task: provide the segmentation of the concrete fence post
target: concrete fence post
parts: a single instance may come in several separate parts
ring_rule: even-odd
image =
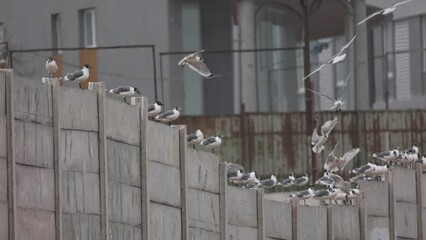
[[[396,239],[395,226],[395,201],[394,190],[393,179],[393,175],[392,171],[388,171],[387,175],[388,183],[389,203],[389,235],[392,240]]]
[[[366,209],[365,196],[366,192],[365,191],[361,191],[358,197],[357,203],[359,210],[359,218],[360,236],[360,240],[366,240],[367,238],[367,214]]]
[[[9,240],[16,240],[16,215],[17,211],[16,200],[16,177],[14,151],[14,138],[15,134],[14,121],[13,84],[13,70],[9,69],[3,69],[5,70],[0,70],[5,77],[6,109],[6,129],[7,151],[7,188],[8,210],[8,228]]]
[[[228,224],[227,203],[227,165],[222,163],[219,166],[219,202],[220,232],[220,240],[227,240],[228,228]]]
[[[109,240],[109,230],[108,207],[108,169],[107,158],[106,149],[107,151],[106,142],[106,135],[105,112],[105,83],[101,82],[89,82],[89,89],[96,91],[97,95],[98,117],[98,137],[99,159],[99,167],[100,189],[100,210],[101,232],[101,240]]]
[[[423,209],[422,202],[423,204],[422,193],[423,185],[422,181],[423,167],[423,163],[416,163],[415,165],[415,169],[416,189],[416,197],[417,211],[418,239],[424,239],[423,232],[423,228],[425,228],[424,224],[423,213]]]
[[[149,227],[149,205],[150,201],[148,187],[148,178],[147,174],[148,164],[146,142],[147,142],[146,133],[148,117],[147,112],[148,107],[147,98],[143,97],[132,97],[131,100],[132,105],[135,105],[139,107],[140,115],[140,160],[141,162],[140,167],[141,195],[141,212],[142,236],[142,240],[150,240]]]
[[[333,212],[332,206],[328,206],[326,207],[327,225],[327,239],[334,239],[334,233],[332,215],[332,210]]]
[[[187,198],[188,194],[187,175],[187,163],[186,159],[187,143],[186,138],[187,134],[187,130],[186,125],[174,125],[173,127],[179,128],[179,148],[180,170],[180,175],[181,197],[181,235],[182,233],[181,239],[184,240],[189,239],[188,228],[189,230],[188,209],[188,203]]]
[[[299,201],[296,199],[291,199],[290,201],[291,205],[292,219],[292,240],[297,240],[298,238],[298,209]]]
[[[52,88],[52,111],[53,133],[53,147],[54,165],[55,199],[55,223],[56,239],[58,240],[62,239],[62,164],[60,156],[60,152],[61,130],[59,112],[59,99],[60,83],[59,79],[55,78],[43,78],[43,82],[49,84]]]
[[[264,212],[264,189],[257,189],[257,216],[258,234],[258,240],[264,240],[265,238],[265,232],[264,223],[265,219]]]

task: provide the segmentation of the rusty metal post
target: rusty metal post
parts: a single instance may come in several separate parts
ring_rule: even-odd
[[[313,90],[313,84],[310,79],[310,76],[304,80],[305,92],[305,112],[306,124],[307,144],[310,146],[310,140],[313,129],[313,120],[315,114],[313,92],[305,90],[308,88]],[[309,75],[310,71],[310,55],[309,32],[309,6],[310,0],[301,0],[301,5],[303,10],[304,34],[304,46],[303,50],[304,60],[304,76]],[[312,164],[312,168],[308,170],[312,181],[316,180],[317,174],[317,162],[316,155],[312,152],[310,147],[308,148],[308,162],[310,158]],[[309,164],[306,165],[309,166]]]

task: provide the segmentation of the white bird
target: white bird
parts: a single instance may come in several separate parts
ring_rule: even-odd
[[[170,126],[170,122],[171,122],[177,119],[180,115],[181,108],[177,107],[174,108],[174,109],[158,114],[154,119],[154,120],[162,122],[168,122]]]
[[[270,188],[274,187],[277,183],[277,179],[276,176],[272,175],[271,176],[269,179],[260,180],[260,187],[265,188]]]
[[[327,172],[324,172],[324,173],[323,177],[322,177],[315,182],[317,184],[321,185],[330,186],[334,184],[334,180],[330,177],[328,176]]]
[[[256,173],[252,171],[253,172],[247,173],[243,173],[243,175],[240,180],[235,183],[240,183],[245,184],[255,181],[257,179],[256,174]]]
[[[396,161],[398,157],[400,154],[399,148],[397,147],[396,146],[393,150],[385,151],[378,153],[373,153],[372,157],[383,161],[392,163],[392,162]]]
[[[58,67],[55,61],[52,57],[49,57],[47,61],[46,62],[46,66],[45,66],[48,73],[48,77],[53,77],[54,73],[58,70]]]
[[[248,183],[244,186],[243,187],[243,188],[250,189],[256,189],[262,186],[262,185],[259,179],[255,178],[253,181]]]
[[[338,193],[335,189],[331,188],[326,188],[328,189],[322,189],[315,191],[314,192],[312,197],[318,199],[323,200],[327,200],[331,201],[331,199],[335,197]]]
[[[400,163],[412,163],[419,160],[419,150],[417,145],[415,143],[412,148],[404,151],[399,155],[396,161]]]
[[[314,192],[315,191],[311,188],[308,188],[308,189],[300,191],[290,195],[291,198],[295,198],[304,200],[304,204],[306,205],[306,199],[311,198],[313,196]]]
[[[307,88],[306,89],[321,97],[325,98],[329,100],[333,103],[333,106],[329,108],[331,109],[329,110],[333,110],[337,112],[340,112],[342,107],[345,102],[343,102],[342,97],[343,92],[348,82],[348,80],[350,77],[350,73],[349,73],[341,90],[337,98],[338,99],[335,99],[331,97],[316,91],[311,89]]]
[[[72,73],[67,73],[65,77],[64,76],[64,80],[69,81],[77,82],[81,82],[87,80],[89,77],[89,68],[91,68],[89,65],[85,64],[83,68]]]
[[[202,76],[208,78],[212,78],[214,75],[204,62],[203,58],[198,55],[206,50],[204,50],[203,48],[203,50],[196,52],[186,56],[178,62],[179,66],[183,67],[186,65],[198,73]]]
[[[413,0],[406,0],[397,3],[389,7],[378,11],[373,13],[368,16],[363,20],[358,23],[357,24],[358,27],[360,25],[372,18],[378,15],[383,14],[381,15],[386,15],[391,13],[395,11],[397,6],[407,3]]]
[[[243,175],[242,171],[233,169],[232,168],[228,168],[227,173],[227,177],[229,181],[234,182],[240,181],[243,176]]]
[[[376,165],[373,170],[366,173],[366,175],[371,176],[376,176],[374,177],[379,178],[380,181],[382,181],[384,174],[387,173],[390,169],[389,170],[389,165],[379,166],[381,165]]]
[[[309,180],[308,175],[309,174],[306,174],[298,178],[296,178],[293,182],[293,184],[297,186],[303,186],[307,184]]]
[[[341,170],[343,170],[348,163],[360,152],[360,148],[354,148],[346,152],[343,156],[339,158],[338,167]]]
[[[421,162],[423,166],[423,167],[421,168],[426,169],[426,154],[425,154],[420,158],[419,158],[418,162]]]
[[[317,68],[312,72],[306,76],[301,80],[303,80],[307,79],[307,78],[321,70],[324,67],[329,64],[335,64],[340,62],[344,60],[346,56],[346,50],[355,39],[357,35],[355,35],[348,43],[341,48],[339,52],[330,59],[328,61]]]
[[[335,172],[339,170],[337,166],[338,166],[339,159],[334,153],[335,150],[338,145],[339,144],[335,144],[334,148],[333,149],[329,154],[327,157],[327,158],[324,163],[324,170],[328,172]]]
[[[213,150],[215,148],[219,147],[221,145],[223,136],[222,135],[218,135],[216,136],[212,136],[205,139],[200,142],[200,144],[208,148]]]
[[[334,119],[326,121],[322,126],[321,129],[321,136],[318,136],[317,140],[316,142],[312,142],[311,144],[315,143],[314,147],[312,149],[313,152],[317,154],[322,152],[323,151],[325,147],[324,145],[327,140],[330,133],[336,125],[337,123],[337,117],[334,118]],[[314,134],[316,133],[316,130],[315,129]]]
[[[130,86],[121,86],[113,89],[111,89],[105,90],[109,93],[116,94],[122,96],[125,102],[127,103],[126,99],[127,97],[131,97],[137,95],[137,94],[141,94],[137,88]]]
[[[154,103],[149,105],[148,108],[148,117],[152,118],[153,117],[157,116],[160,113],[162,109],[163,103],[159,101],[157,101]]]
[[[350,179],[351,182],[357,182],[359,180],[371,181],[369,180],[373,179],[365,174],[360,174],[358,175],[357,175],[351,178]]]
[[[294,183],[295,178],[293,174],[294,173],[290,173],[290,175],[285,179],[278,183],[277,185],[280,185],[284,187],[289,187],[293,185]]]
[[[366,174],[366,175],[370,172],[374,170],[374,169],[377,165],[370,162],[369,163],[358,168],[353,169],[351,172],[357,174],[357,175],[362,174]]]
[[[200,129],[197,129],[195,132],[188,135],[187,136],[187,142],[189,143],[198,144],[204,139],[204,135]],[[195,149],[195,144],[194,147]]]

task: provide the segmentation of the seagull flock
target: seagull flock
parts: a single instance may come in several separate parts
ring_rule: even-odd
[[[323,204],[327,199],[330,205],[333,199],[337,205],[339,199],[344,204],[348,204],[359,195],[359,188],[353,188],[351,183],[355,183],[359,180],[372,180],[383,181],[383,177],[390,169],[390,165],[409,165],[416,162],[421,162],[426,170],[426,154],[420,157],[418,145],[413,145],[410,149],[401,151],[398,147],[387,151],[372,154],[371,158],[382,161],[384,165],[376,164],[371,162],[358,168],[353,169],[347,172],[353,176],[346,180],[337,173],[343,172],[348,163],[360,152],[360,148],[350,149],[341,156],[336,156],[335,151],[338,146],[337,143],[324,161],[324,175],[314,183],[316,187],[322,185],[321,189],[315,190],[313,186],[309,186],[308,174],[297,177],[290,173],[285,179],[279,180],[274,174],[265,179],[259,179],[254,171],[245,171],[243,166],[235,163],[227,163],[227,179],[234,184],[249,189],[281,187],[288,188],[294,186],[303,187],[308,186],[308,188],[291,194],[288,198],[303,200],[306,206],[306,199],[312,198],[322,200]],[[318,154],[324,151],[326,143],[338,120],[337,116],[322,124],[319,130],[319,119],[315,119],[315,127],[311,138],[312,152]],[[214,74],[207,66],[200,54],[206,50],[205,49],[190,54],[178,61],[178,66],[182,67],[187,66],[205,78],[214,78]],[[169,111],[162,112],[163,105],[159,100],[148,106],[148,119],[169,124],[180,116],[181,108],[177,107]],[[197,129],[196,131],[187,135],[187,142],[195,148],[195,145],[200,145],[212,150],[221,146],[223,135],[212,136],[205,138],[201,130]],[[327,65],[333,65],[345,60],[348,48],[355,41],[356,33],[347,44],[342,47],[338,53],[301,80],[304,80],[318,72]],[[346,86],[351,73],[349,73],[337,99],[323,94],[312,89],[306,89],[317,95],[333,102],[332,110],[339,114],[344,103],[342,99],[343,90]],[[86,64],[82,69],[65,75],[64,80],[80,83],[88,79],[90,66]],[[137,88],[130,86],[122,86],[107,90],[108,93],[117,94],[125,98],[141,94]],[[396,10],[396,7],[413,0],[405,0],[372,14],[357,24],[357,27],[378,15],[386,15]],[[50,78],[59,69],[53,58],[49,57],[46,63],[46,69]]]
[[[314,185],[309,186],[309,179],[307,174],[296,178],[293,173],[287,174],[286,178],[279,180],[274,174],[265,179],[258,179],[255,172],[245,171],[243,166],[233,163],[227,163],[227,180],[235,185],[250,189],[265,188],[270,188],[278,186],[286,188],[294,186],[302,187],[307,186],[308,188],[293,193],[287,198],[303,200],[306,206],[306,199],[312,198],[320,200],[324,204],[327,199],[330,205],[333,200],[337,205],[339,200],[344,204],[349,204],[360,195],[359,187],[352,188],[352,184],[360,180],[371,181],[371,180],[382,181],[386,173],[390,170],[390,166],[396,164],[401,166],[418,162],[423,163],[423,169],[426,169],[426,155],[420,156],[418,146],[414,145],[409,149],[402,151],[397,147],[391,150],[372,154],[371,157],[375,160],[380,160],[380,164],[376,164],[371,161],[367,164],[349,171],[344,171],[348,163],[362,150],[359,148],[348,149],[343,155],[337,155],[335,152],[338,146],[337,143],[324,160],[324,171],[323,175],[320,179],[316,180]],[[315,155],[323,152],[328,139],[331,133],[338,121],[338,117],[337,116],[324,122],[319,129],[319,119],[315,118],[315,126],[311,139],[312,151]],[[357,35],[355,34],[348,43],[341,48],[339,52],[326,62],[304,77],[301,82],[319,71],[327,65],[331,65],[336,64],[345,60],[348,48],[354,41]],[[337,99],[323,94],[312,89],[306,89],[319,96],[330,100],[334,105],[329,109],[339,114],[344,103],[342,100],[343,91],[347,84],[351,73],[349,73],[339,94]],[[366,22],[370,19],[380,14],[386,15],[394,11],[396,7],[412,0],[408,0],[397,3],[390,7],[372,14],[356,25],[358,26]],[[343,179],[343,174],[348,176],[347,180]],[[317,190],[313,188],[320,186]]]

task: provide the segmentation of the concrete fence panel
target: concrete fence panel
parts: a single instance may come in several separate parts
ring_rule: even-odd
[[[177,128],[172,128],[164,124],[148,121],[146,125],[147,125],[146,137],[147,139],[146,146],[147,144],[147,156],[148,160],[157,162],[161,163],[178,168],[179,168],[180,164],[179,159],[179,143],[178,139],[179,131]]]
[[[415,204],[416,202],[416,186],[415,173],[414,169],[411,169],[399,167],[394,167],[396,168],[392,168],[393,179],[394,189],[395,200],[398,202],[412,203]]]
[[[220,221],[219,214],[219,195],[217,194],[207,192],[189,188],[188,191],[188,203],[189,207],[188,211],[189,215],[189,226],[194,227],[208,231],[220,233],[220,229],[219,222]]]
[[[106,117],[105,121],[106,127],[107,138],[126,143],[138,146],[140,143],[140,124],[139,111],[137,107],[130,105],[112,98],[105,98],[105,113]]]
[[[15,118],[26,121],[44,124],[51,124],[52,120],[52,96],[51,87],[38,81],[30,80],[16,77],[13,79],[15,87],[13,93],[14,108],[15,114]]]
[[[83,90],[74,88],[60,88],[59,93],[59,102],[60,100],[59,108],[60,122],[62,129],[70,129],[90,131],[98,131],[98,118],[97,97],[94,91]]]
[[[328,239],[327,230],[327,208],[322,207],[310,206],[303,206],[298,206],[297,227],[297,235],[298,233],[297,240],[313,240]]]
[[[68,130],[62,130],[61,135],[60,147],[61,153],[62,170],[67,171],[74,172],[72,171],[91,173],[99,173],[98,138],[97,133],[93,132],[80,131]]]
[[[170,239],[177,239],[175,240],[181,239],[181,212],[179,208],[171,207],[163,204],[151,203],[150,206],[150,230],[149,228],[151,238],[149,238],[153,240]]]
[[[229,206],[228,212],[229,224],[240,226],[257,227],[257,192],[253,190],[244,189],[235,187],[228,187],[228,208]]]
[[[215,193],[219,193],[219,157],[210,153],[202,151],[199,151],[189,148],[187,150],[188,174],[188,187]]]
[[[150,200],[159,203],[165,204],[176,207],[180,207],[181,202],[180,179],[180,169],[172,166],[166,165],[156,162],[149,161],[148,166],[148,174],[150,194]]]
[[[338,206],[332,206],[332,223],[333,235],[335,239],[350,239],[354,240],[361,239],[360,230],[360,220],[359,209],[358,207]]]
[[[264,200],[265,222],[265,237],[271,237],[271,239],[292,239],[292,213],[291,204],[269,200]]]

